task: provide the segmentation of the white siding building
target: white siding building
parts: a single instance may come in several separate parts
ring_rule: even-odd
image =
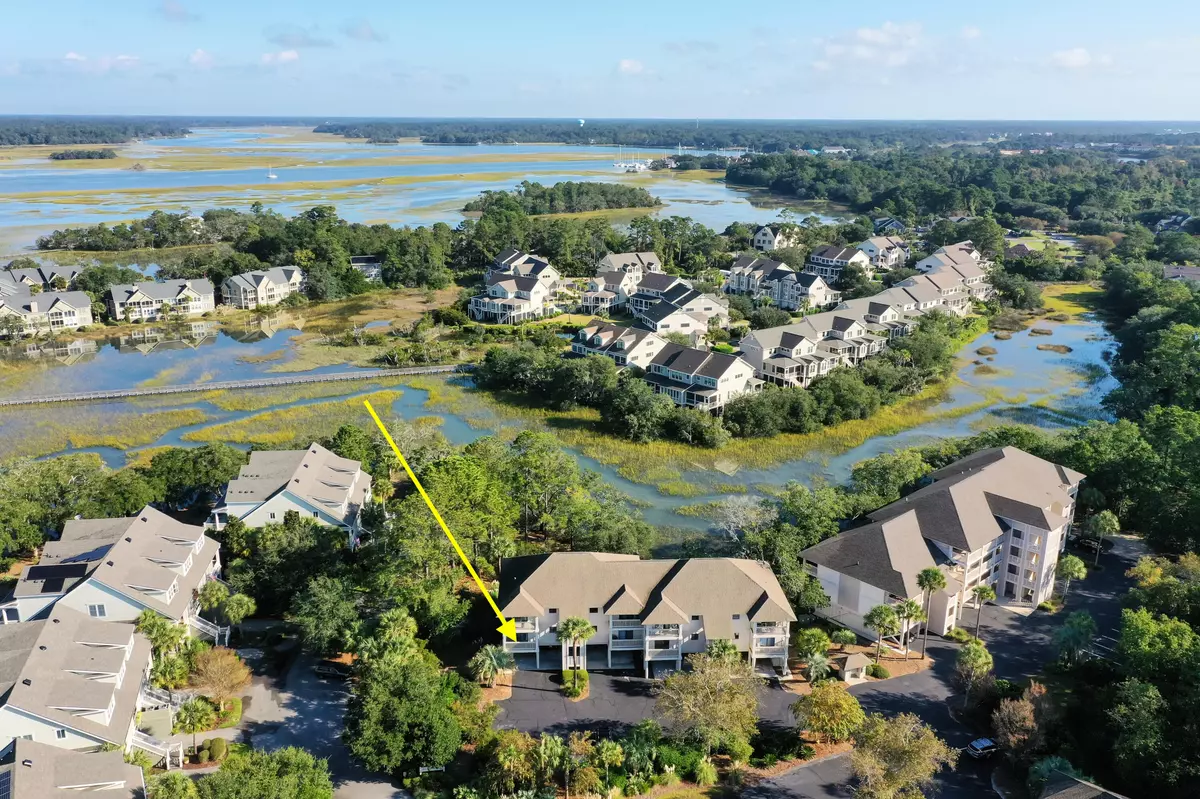
[[[215,306],[214,288],[211,282],[206,279],[174,280],[160,283],[155,282],[115,285],[111,287],[105,298],[109,314],[114,319],[146,320],[157,319],[165,308],[174,313],[189,316],[199,315],[213,310]]]
[[[66,292],[18,293],[0,297],[0,338],[11,335],[34,335],[64,331],[72,331],[92,324],[91,299],[85,292],[70,291]]]
[[[275,305],[302,288],[305,274],[298,268],[293,265],[249,272],[229,277],[222,283],[222,299],[224,304],[243,309],[250,309]]]

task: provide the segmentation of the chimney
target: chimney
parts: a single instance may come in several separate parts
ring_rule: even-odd
[[[30,300],[29,306],[30,308],[30,313],[34,314],[38,313],[38,302],[35,300]]]

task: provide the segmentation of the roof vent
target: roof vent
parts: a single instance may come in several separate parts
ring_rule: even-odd
[[[26,686],[31,686],[32,682],[30,678],[26,678],[22,680],[22,684]]]
[[[56,624],[60,623],[60,619],[56,618],[55,618],[51,620],[53,621],[52,622]]]
[[[148,521],[147,517],[143,516],[139,518],[141,521],[146,522]]]
[[[125,537],[124,540],[131,543],[132,541],[133,540],[129,537]]]
[[[48,648],[44,645],[39,645],[39,647],[38,647],[40,651],[46,651],[47,649]]]
[[[32,767],[34,762],[30,759],[24,759],[21,764],[25,767]]]
[[[112,567],[114,566],[114,562],[110,560],[111,561],[107,561],[106,564],[107,566]]]

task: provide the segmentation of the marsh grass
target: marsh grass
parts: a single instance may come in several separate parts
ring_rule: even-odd
[[[680,480],[672,480],[657,483],[656,487],[659,493],[667,496],[690,497],[702,496],[710,492],[703,486]]]
[[[717,482],[712,485],[714,492],[726,494],[744,494],[748,492],[747,488],[744,484],[723,482]]]
[[[171,385],[178,382],[178,378],[187,372],[187,364],[169,367],[161,370],[152,377],[137,384],[137,388],[151,388]]]
[[[400,385],[404,379],[401,375],[395,377],[365,378],[361,381],[347,381],[296,385],[274,388],[213,392],[214,396],[209,401],[222,410],[233,411],[255,411],[304,400],[344,396],[359,393],[370,387],[386,388]]]
[[[72,449],[107,447],[124,450],[152,443],[177,428],[204,423],[213,417],[199,408],[183,408],[146,413],[134,407],[131,412],[122,412],[110,406],[96,405],[66,405],[51,408],[23,407],[0,411],[0,460],[12,457],[41,457]]]
[[[337,401],[298,406],[270,411],[188,432],[183,435],[184,441],[197,442],[221,441],[228,443],[256,444],[271,447],[306,446],[313,441],[330,436],[343,424],[353,424],[365,427],[372,423],[363,403],[367,399],[382,413],[402,395],[402,391],[391,389]]]
[[[1076,317],[1096,310],[1103,291],[1099,286],[1079,283],[1053,283],[1042,288],[1043,308],[1047,314],[1065,314],[1071,317]]]
[[[675,509],[675,513],[686,517],[699,518],[714,520],[721,506],[720,501],[708,501],[694,504],[680,506]]]
[[[287,356],[288,350],[285,348],[258,355],[244,355],[237,358],[237,363],[250,364],[258,364],[284,360]]]

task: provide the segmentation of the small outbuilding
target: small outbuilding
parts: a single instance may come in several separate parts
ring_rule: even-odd
[[[870,658],[861,653],[847,653],[849,654],[838,655],[832,658],[833,663],[843,681],[848,682],[861,680],[865,678],[866,669],[872,662]]]

